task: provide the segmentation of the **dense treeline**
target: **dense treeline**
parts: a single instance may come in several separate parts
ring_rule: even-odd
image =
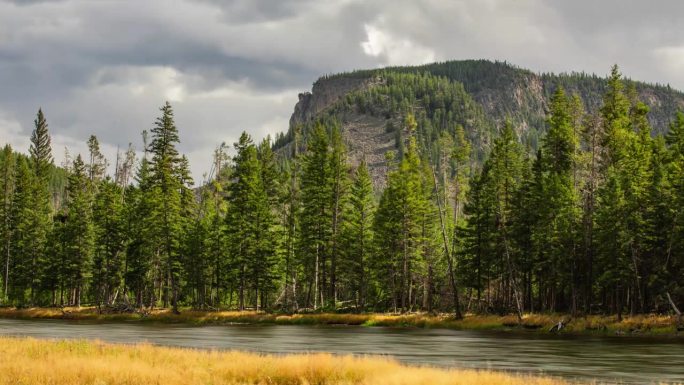
[[[504,123],[490,146],[472,142],[487,137],[491,127],[461,87],[444,78],[406,74],[387,75],[381,87],[348,96],[344,105],[394,117],[399,151],[387,153],[388,170],[384,191],[375,191],[365,161],[352,167],[337,123],[328,119],[290,132],[290,155],[277,154],[269,138],[257,143],[244,132],[229,155],[224,144],[216,149],[211,173],[199,187],[194,187],[186,158],[177,151],[180,138],[171,106],[167,102],[149,133],[143,132],[143,156],[137,160],[132,147],[115,161],[113,175],[107,175],[108,164],[94,135],[88,140],[89,154],[65,162],[68,177],[64,192],[55,187],[53,159],[46,119],[39,110],[27,158],[6,146],[0,155],[2,282],[2,302],[18,306],[40,305],[123,304],[140,307],[250,308],[295,311],[318,309],[393,311],[516,312],[553,311],[610,313],[668,311],[670,296],[675,303],[684,301],[684,180],[684,114],[677,113],[666,136],[651,136],[647,105],[639,101],[635,90],[614,67],[598,113],[586,113],[581,99],[558,86],[550,100],[546,133],[536,151],[517,137],[512,122]]]

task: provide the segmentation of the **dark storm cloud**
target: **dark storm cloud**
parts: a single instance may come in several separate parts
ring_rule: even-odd
[[[562,71],[581,70],[603,74],[617,61],[628,76],[684,88],[684,33],[679,19],[684,7],[680,1],[661,1],[656,4],[639,1],[443,0],[316,1],[312,0],[237,0],[0,1],[0,138],[24,149],[36,109],[41,105],[48,115],[58,158],[65,144],[80,152],[89,133],[96,133],[109,151],[138,139],[141,130],[149,129],[164,99],[173,102],[183,141],[181,149],[189,154],[196,177],[207,168],[212,147],[222,142],[233,143],[243,129],[258,137],[287,129],[287,122],[298,93],[309,88],[318,75],[385,65],[417,64],[436,60],[482,58],[505,60],[538,71]]]

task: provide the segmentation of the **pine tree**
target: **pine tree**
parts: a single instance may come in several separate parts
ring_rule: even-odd
[[[547,247],[549,239],[549,228],[548,223],[550,203],[547,199],[547,185],[544,170],[544,160],[542,150],[537,150],[537,156],[529,166],[531,160],[528,156],[523,159],[522,177],[520,186],[515,193],[515,197],[511,213],[512,217],[510,233],[515,257],[515,263],[520,273],[520,289],[524,308],[533,313],[535,306],[535,301],[534,297],[535,287],[533,287],[535,280],[540,299],[539,309],[543,311],[547,305],[541,298],[543,291],[547,291],[548,277],[555,267],[550,264]]]
[[[241,311],[246,307],[246,293],[248,282],[248,255],[254,250],[249,250],[248,234],[250,223],[248,205],[253,198],[248,195],[253,194],[258,180],[258,166],[256,156],[256,149],[250,136],[243,132],[240,137],[238,142],[234,144],[236,154],[233,158],[234,167],[232,176],[233,182],[230,187],[227,199],[228,203],[228,213],[226,217],[226,223],[231,264],[231,273],[234,273],[238,280],[238,306]]]
[[[575,188],[575,173],[579,140],[572,113],[572,99],[567,98],[562,87],[558,87],[552,98],[550,116],[548,121],[549,129],[543,142],[545,175],[543,181],[545,185],[543,201],[548,205],[547,223],[543,224],[548,227],[546,242],[540,246],[548,251],[548,256],[551,260],[551,274],[554,281],[549,283],[554,299],[563,294],[564,288],[570,288],[570,308],[575,315],[579,302],[578,261],[577,256],[578,236],[575,232],[579,216],[578,198]],[[557,310],[559,300],[555,300],[551,305],[551,310]]]
[[[175,147],[180,141],[173,114],[172,106],[167,102],[161,109],[162,114],[156,121],[151,131],[152,137],[149,147],[149,151],[152,155],[150,166],[151,193],[158,196],[159,205],[154,206],[154,214],[159,240],[160,266],[163,270],[158,271],[158,278],[165,288],[163,300],[166,304],[169,299],[174,312],[178,312],[182,270],[181,255],[181,242],[183,238],[184,224],[185,220],[182,214],[185,184],[183,173],[185,163]]]
[[[346,150],[340,133],[337,125],[333,125],[331,132],[330,173],[331,190],[330,205],[331,218],[330,243],[330,289],[328,294],[331,307],[334,309],[338,298],[338,289],[337,285],[338,275],[338,265],[340,262],[342,251],[340,247],[342,229],[344,221],[344,207],[347,199],[349,180],[349,174],[346,156]]]
[[[682,265],[672,258],[672,241],[677,235],[674,231],[674,218],[677,211],[671,182],[668,176],[668,152],[666,147],[665,140],[662,136],[658,136],[653,141],[651,148],[648,174],[650,178],[647,182],[644,200],[646,209],[643,216],[644,224],[643,234],[644,244],[644,253],[640,264],[641,269],[642,297],[640,312],[646,312],[650,310],[646,307],[660,298],[664,302],[666,293],[675,293],[675,301],[682,297],[672,288],[681,287]]]
[[[459,271],[460,281],[467,286],[476,290],[477,310],[482,311],[487,309],[482,302],[482,295],[486,296],[485,303],[489,305],[489,281],[492,262],[495,253],[493,247],[496,232],[494,214],[494,196],[491,192],[491,166],[490,162],[485,162],[480,172],[471,179],[470,188],[467,193],[467,199],[463,209],[467,220],[463,227],[462,248],[459,254]]]
[[[431,192],[434,188],[430,178],[425,175],[425,170],[418,155],[415,137],[412,136],[397,169],[391,172],[388,177],[388,184],[382,195],[375,218],[374,226],[376,245],[381,251],[377,254],[376,267],[382,271],[377,274],[386,276],[383,283],[388,289],[392,308],[407,311],[412,308],[416,297],[414,290],[414,269],[425,262],[425,242],[432,233],[424,221],[431,209],[435,212],[431,202]],[[410,116],[407,120],[408,127],[415,127]]]
[[[157,298],[154,288],[154,280],[152,275],[159,244],[158,232],[156,227],[155,206],[160,205],[159,196],[153,188],[149,163],[146,152],[136,173],[136,180],[137,186],[127,186],[125,193],[124,207],[125,227],[127,242],[125,255],[126,257],[124,271],[124,290],[131,289],[135,296],[135,303],[137,307],[142,308],[147,300],[148,306],[154,306]],[[147,137],[144,132],[143,137]]]
[[[74,160],[72,171],[69,177],[68,194],[68,200],[65,208],[64,241],[65,247],[63,251],[66,258],[66,275],[70,298],[69,303],[76,306],[80,306],[83,292],[90,272],[94,247],[92,213],[92,196],[86,167],[80,155]]]
[[[353,183],[351,186],[349,199],[345,209],[344,236],[344,242],[341,249],[344,256],[343,270],[345,270],[346,284],[349,288],[358,309],[364,310],[368,299],[369,285],[368,263],[371,256],[373,240],[372,228],[374,209],[373,187],[369,172],[364,160],[362,160],[355,172]]]
[[[32,245],[32,249],[23,251],[31,256],[31,267],[30,274],[31,278],[30,297],[30,302],[34,303],[39,300],[38,296],[42,288],[41,282],[46,266],[50,263],[47,259],[46,250],[48,236],[52,219],[51,195],[49,189],[49,183],[50,173],[53,162],[48,131],[48,125],[41,109],[39,109],[35,122],[35,128],[31,136],[31,145],[29,150],[34,178],[31,178],[32,184],[31,189],[32,195],[29,219],[33,228],[32,234],[34,238]]]
[[[17,159],[17,165],[12,206],[10,214],[10,224],[12,232],[12,242],[10,246],[9,275],[8,280],[9,284],[8,295],[10,301],[17,306],[24,306],[33,303],[33,296],[26,297],[38,283],[36,271],[36,254],[44,245],[39,242],[46,237],[41,228],[35,226],[36,221],[35,198],[35,177],[30,167],[28,159],[21,157]]]
[[[190,291],[193,308],[200,309],[206,308],[211,300],[212,290],[211,284],[213,276],[211,269],[213,266],[212,262],[211,247],[212,245],[210,232],[212,223],[215,213],[212,211],[215,207],[211,199],[211,192],[207,189],[203,189],[198,204],[193,205],[192,221],[190,226],[187,230],[186,238],[184,243],[185,267],[184,271],[186,275],[187,287]]]
[[[275,291],[276,287],[275,283],[277,276],[274,270],[278,262],[279,235],[276,226],[276,205],[279,199],[279,181],[273,153],[271,149],[272,145],[269,137],[266,137],[256,149],[256,153],[258,164],[258,180],[255,200],[253,204],[255,217],[253,221],[255,222],[256,251],[252,269],[254,276],[255,303],[257,310],[268,307],[268,294]]]
[[[12,229],[11,222],[12,204],[14,191],[16,168],[16,157],[10,145],[5,145],[0,152],[0,192],[2,196],[0,203],[0,258],[3,262],[2,275],[2,301],[8,301],[9,273],[9,268],[11,256],[12,242]]]
[[[122,292],[123,286],[126,236],[123,197],[123,189],[112,180],[106,177],[101,183],[97,194],[94,199],[93,209],[94,235],[94,244],[92,278],[92,292],[97,304],[103,304],[111,305],[117,300]]]
[[[611,70],[611,74],[603,101],[603,105],[600,110],[603,121],[604,133],[602,144],[605,150],[603,161],[603,166],[604,170],[608,167],[620,161],[624,154],[628,146],[628,137],[630,133],[631,123],[629,117],[629,101],[624,93],[624,85],[617,65],[614,65]]]
[[[640,222],[640,213],[633,211],[634,204],[641,200],[641,184],[644,179],[642,171],[646,165],[642,164],[644,151],[635,130],[638,119],[644,112],[633,112],[637,105],[630,106],[630,102],[624,91],[624,85],[617,67],[613,66],[601,112],[603,117],[604,135],[603,145],[605,149],[602,167],[606,182],[599,190],[597,217],[597,226],[601,232],[598,236],[603,240],[601,258],[604,273],[600,279],[610,294],[603,303],[610,303],[611,310],[621,318],[628,286],[635,287],[635,285],[626,285],[638,271],[630,267],[636,260],[632,246],[636,246],[636,232]]]
[[[293,131],[293,142],[291,156],[290,160],[283,166],[285,186],[284,197],[284,208],[282,212],[283,217],[282,222],[285,227],[284,252],[285,265],[284,274],[284,305],[286,310],[298,310],[299,305],[297,291],[297,279],[298,273],[297,252],[297,248],[300,230],[299,222],[300,216],[300,195],[299,170],[300,164],[299,153],[300,127],[296,127]]]
[[[238,296],[239,308],[244,309],[246,305],[247,290],[252,289],[254,294],[253,303],[257,309],[264,304],[268,290],[272,289],[273,274],[272,269],[275,263],[274,217],[268,198],[256,147],[248,135],[244,132],[235,147],[237,153],[234,159],[234,171],[228,199],[228,207],[227,224],[233,262],[237,272],[239,289]]]
[[[210,195],[204,199],[207,203],[206,215],[209,226],[207,238],[208,243],[207,250],[209,261],[211,268],[210,302],[212,306],[217,307],[220,305],[222,293],[227,289],[225,272],[228,268],[226,259],[224,255],[227,248],[226,243],[226,237],[225,220],[227,208],[225,197],[229,176],[227,172],[231,171],[226,163],[228,159],[227,155],[224,151],[226,143],[222,143],[215,152],[214,157],[214,164],[215,176],[209,187]]]
[[[50,167],[53,163],[53,159],[51,153],[51,140],[48,131],[48,125],[41,108],[39,109],[36,120],[34,122],[35,128],[32,133],[31,138],[31,145],[29,151],[36,176],[42,180],[46,180],[49,174]]]
[[[502,305],[508,308],[508,299],[512,298],[520,320],[522,316],[522,300],[517,267],[513,257],[510,234],[513,204],[515,193],[521,184],[523,163],[522,150],[516,139],[511,123],[506,121],[500,136],[495,140],[491,155],[488,161],[491,161],[491,181],[493,182],[494,204],[495,221],[498,234],[496,238],[496,253],[499,258],[501,266],[506,266],[501,277],[512,294],[505,293],[501,299]]]
[[[596,237],[595,214],[597,203],[597,190],[602,177],[600,172],[602,161],[601,140],[603,136],[603,129],[600,117],[595,114],[586,117],[581,132],[582,142],[587,151],[580,152],[580,173],[584,175],[582,183],[580,183],[582,207],[582,247],[584,271],[584,287],[585,311],[591,313],[594,296],[596,249]]]
[[[674,299],[680,301],[684,300],[684,283],[682,279],[684,268],[684,213],[681,209],[684,205],[684,168],[684,113],[679,111],[670,126],[670,131],[666,137],[668,162],[666,168],[666,175],[671,197],[668,201],[672,219],[670,246],[666,254],[666,260],[662,267],[663,276],[665,289],[669,292]]]
[[[329,246],[330,234],[332,226],[331,222],[330,201],[332,193],[329,146],[329,141],[323,125],[317,125],[310,134],[306,153],[302,161],[301,192],[302,208],[299,221],[301,228],[299,243],[299,251],[305,271],[309,274],[308,281],[307,306],[313,302],[313,308],[325,304],[326,268],[329,256]]]
[[[107,160],[101,152],[99,142],[95,135],[91,135],[89,138],[87,143],[89,151],[89,162],[87,168],[88,177],[92,183],[97,182],[103,179],[106,171],[107,165]]]

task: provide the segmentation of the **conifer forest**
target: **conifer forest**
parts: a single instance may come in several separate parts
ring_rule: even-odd
[[[591,105],[574,88],[555,85],[537,138],[520,137],[519,116],[493,121],[466,94],[461,84],[440,74],[410,73],[399,68],[377,71],[380,86],[348,95],[335,109],[272,139],[256,140],[245,131],[234,144],[215,147],[211,172],[192,178],[188,160],[177,147],[193,128],[176,126],[172,104],[163,104],[158,112],[150,111],[150,128],[114,159],[106,159],[95,136],[86,139],[89,153],[63,156],[51,147],[50,111],[37,111],[28,149],[4,147],[0,153],[0,248],[1,252],[0,303],[13,306],[113,306],[120,304],[140,308],[250,309],[271,311],[416,312],[517,314],[541,312],[580,314],[631,314],[668,312],[672,304],[684,301],[684,113],[671,110],[664,130],[653,129],[648,105],[640,99],[632,81],[623,79],[616,65],[608,77],[600,99]],[[395,117],[386,129],[396,135],[396,147],[385,152],[381,181],[374,180],[369,160],[352,161],[340,122],[335,117],[340,108]]]

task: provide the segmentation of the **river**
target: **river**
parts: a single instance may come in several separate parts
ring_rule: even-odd
[[[525,333],[465,331],[438,329],[411,329],[349,326],[331,327],[277,325],[191,326],[184,325],[125,323],[106,323],[102,324],[53,320],[18,320],[0,319],[0,335],[61,339],[65,338],[96,339],[117,343],[134,343],[146,341],[154,344],[209,349],[232,349],[271,353],[323,352],[382,355],[389,355],[406,364],[423,364],[446,367],[477,368],[525,372],[563,377],[567,379],[598,379],[602,381],[629,383],[676,382],[684,383],[684,342],[678,340],[620,337],[557,337]]]

